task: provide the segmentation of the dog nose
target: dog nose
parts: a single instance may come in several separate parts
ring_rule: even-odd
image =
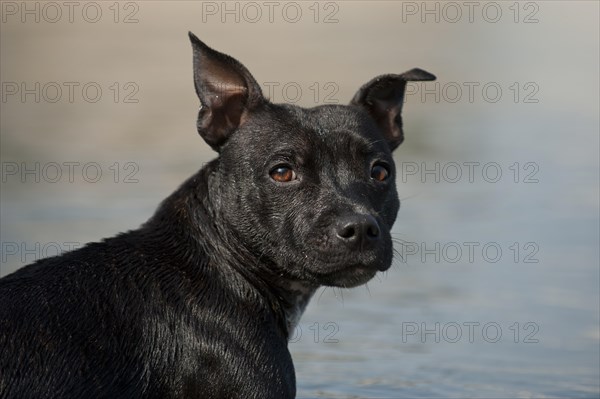
[[[356,215],[345,216],[338,219],[335,230],[337,237],[349,247],[364,249],[372,247],[379,240],[380,232],[379,225],[374,217],[370,215],[363,215],[360,214]]]

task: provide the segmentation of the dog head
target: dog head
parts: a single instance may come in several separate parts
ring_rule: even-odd
[[[401,111],[407,81],[434,80],[434,76],[420,69],[414,69],[399,75],[383,75],[372,80],[360,88],[348,106],[325,105],[307,109],[291,105],[273,104],[263,96],[260,86],[245,67],[235,59],[211,49],[190,33],[193,51],[195,89],[201,103],[197,124],[199,134],[219,155],[214,174],[216,191],[215,196],[220,217],[238,243],[275,267],[274,274],[313,285],[351,287],[365,283],[379,271],[386,271],[392,263],[393,248],[390,231],[400,206],[395,183],[396,170],[391,153],[403,140]]]

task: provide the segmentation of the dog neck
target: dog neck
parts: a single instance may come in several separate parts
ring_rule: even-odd
[[[285,316],[288,334],[288,339],[294,336],[294,331],[297,326],[302,315],[316,290],[316,287],[310,286],[304,283],[296,281],[286,283],[279,290],[278,295],[281,299]]]

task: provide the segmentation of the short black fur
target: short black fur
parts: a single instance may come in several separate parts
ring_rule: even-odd
[[[190,33],[194,52],[194,80],[201,103],[197,131],[220,155],[203,168],[163,202],[153,217],[137,229],[68,253],[38,261],[0,280],[0,398],[294,398],[295,376],[287,341],[313,292],[321,285],[350,287],[362,284],[392,265],[391,228],[399,208],[391,152],[398,144],[399,114],[404,96],[397,93],[403,74],[388,79],[392,96],[380,79],[363,87],[350,106],[321,106],[310,109],[273,104],[264,98],[256,81],[239,61],[211,49]],[[284,182],[274,180],[273,169],[293,170],[294,179]],[[375,164],[390,174],[376,174],[372,172]]]

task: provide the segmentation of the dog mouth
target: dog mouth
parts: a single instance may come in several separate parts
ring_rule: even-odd
[[[303,280],[313,285],[349,288],[364,284],[373,278],[377,273],[386,271],[392,266],[393,254],[391,239],[384,231],[382,235],[375,243],[367,243],[363,246],[330,239],[329,234],[320,240],[315,239],[315,235],[303,241],[293,240],[291,245],[278,253],[277,263],[288,265],[286,269],[290,270],[297,279]]]
[[[355,287],[366,283],[372,279],[378,272],[382,272],[388,270],[392,263],[379,260],[366,263],[347,263],[340,265],[327,265],[316,270],[312,269],[310,273],[314,280],[321,285],[348,288]]]
[[[320,275],[317,278],[321,285],[349,288],[355,287],[364,284],[372,279],[376,274],[378,270],[362,265],[354,265],[352,266],[345,267],[339,270]]]

